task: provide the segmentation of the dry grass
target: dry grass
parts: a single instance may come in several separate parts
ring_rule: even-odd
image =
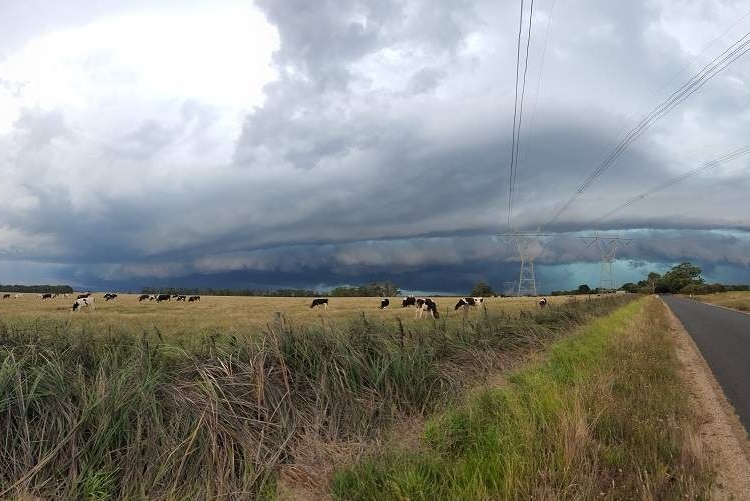
[[[274,496],[279,469],[303,482],[313,480],[300,451],[310,439],[332,444],[359,442],[405,417],[426,415],[461,391],[477,360],[489,361],[488,353],[505,354],[540,347],[570,330],[627,302],[629,297],[560,302],[540,311],[531,300],[490,300],[486,310],[473,312],[467,320],[449,309],[454,299],[438,299],[444,313],[438,321],[413,319],[414,310],[378,311],[376,299],[335,299],[327,312],[311,310],[307,299],[207,298],[199,304],[138,304],[136,297],[125,297],[114,303],[99,302],[96,311],[71,313],[62,299],[48,302],[32,297],[4,302],[0,334],[0,498],[34,497],[67,499],[144,498],[192,499],[225,497],[242,499]],[[281,310],[287,320],[277,325],[268,318],[274,311]]]
[[[241,336],[264,330],[274,319],[274,312],[280,312],[292,326],[303,327],[311,323],[342,322],[363,314],[372,319],[396,324],[400,319],[405,327],[424,326],[428,320],[416,320],[414,307],[404,309],[400,307],[400,298],[391,298],[391,306],[383,310],[378,309],[380,298],[331,298],[329,309],[310,309],[311,298],[288,298],[203,296],[200,302],[191,303],[171,301],[158,304],[154,301],[138,302],[138,295],[121,294],[115,301],[105,302],[97,292],[94,311],[70,312],[75,297],[42,300],[35,294],[25,294],[23,298],[0,300],[0,318],[9,327],[22,330],[31,329],[39,333],[65,323],[75,330],[83,330],[94,333],[121,334],[159,334],[165,338],[181,338],[219,334]],[[487,298],[484,303],[488,315],[506,314],[516,316],[522,311],[532,311],[538,308],[535,298]],[[452,297],[436,298],[441,316],[445,318],[450,328],[460,325],[463,319],[460,311],[453,310],[458,298]],[[572,297],[555,297],[551,303],[560,304],[568,302]],[[476,320],[483,312],[478,309],[469,313],[468,320]]]
[[[693,298],[708,303],[719,305],[743,311],[750,311],[750,292],[746,291],[736,291],[732,292],[728,292],[705,295],[697,295]]]

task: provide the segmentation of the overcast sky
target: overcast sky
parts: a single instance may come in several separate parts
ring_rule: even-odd
[[[67,283],[83,289],[139,289],[143,286],[324,287],[390,279],[406,290],[468,293],[474,281],[487,280],[500,291],[518,275],[516,248],[497,235],[508,230],[508,184],[514,109],[519,2],[488,0],[256,0],[110,0],[1,0],[0,19],[0,283]],[[750,30],[747,1],[734,0],[535,1],[511,227],[555,233],[533,248],[541,291],[599,283],[598,253],[576,237],[598,230],[634,239],[618,252],[618,284],[689,259],[701,266],[707,279],[750,283],[749,158],[738,159],[643,199],[601,221],[601,217],[625,201],[750,143],[750,54],[735,62],[647,131],[551,225],[553,216],[615,147],[620,136],[697,71]]]

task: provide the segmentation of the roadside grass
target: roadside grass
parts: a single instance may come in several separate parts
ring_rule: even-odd
[[[609,298],[570,302],[513,314],[503,311],[478,313],[464,321],[446,318],[407,324],[361,314],[337,321],[325,318],[302,325],[292,322],[268,323],[263,331],[219,333],[194,337],[183,343],[180,338],[129,334],[127,330],[98,333],[71,323],[47,319],[43,332],[0,323],[0,498],[106,499],[117,498],[273,498],[278,465],[293,462],[299,438],[312,435],[330,441],[367,438],[404,416],[425,414],[448,402],[469,383],[478,359],[491,366],[491,356],[542,346],[569,331],[628,302],[629,298]]]
[[[392,448],[338,473],[332,483],[332,494],[339,499],[634,499],[706,499],[713,482],[679,376],[663,305],[650,297],[626,306],[584,328],[580,334],[555,342],[545,363],[513,373],[501,387],[485,388],[462,404],[428,421],[423,433],[423,445],[417,451]]]
[[[700,301],[736,309],[741,311],[750,312],[750,292],[744,291],[733,291],[704,295],[695,295],[693,298]]]

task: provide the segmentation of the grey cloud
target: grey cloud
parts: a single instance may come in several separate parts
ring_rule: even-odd
[[[428,67],[424,67],[413,74],[408,85],[408,92],[412,94],[421,94],[434,90],[446,76],[445,71],[441,69]]]

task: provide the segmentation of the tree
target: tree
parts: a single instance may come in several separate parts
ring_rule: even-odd
[[[660,288],[662,288],[667,292],[677,293],[689,285],[701,285],[705,282],[700,275],[702,270],[698,267],[694,266],[689,262],[684,262],[675,266],[662,277],[659,283]]]
[[[476,297],[489,297],[494,296],[494,292],[491,286],[484,282],[477,282],[474,286],[470,294],[471,296]]]
[[[591,293],[591,289],[590,288],[587,284],[580,284],[577,290],[578,294],[589,294]]]
[[[639,287],[638,285],[634,283],[628,282],[629,283],[624,283],[620,288],[620,289],[630,293],[634,293],[639,291]]]
[[[656,292],[657,285],[661,278],[661,274],[654,272],[650,272],[647,277],[646,286],[649,290],[652,295]]]

